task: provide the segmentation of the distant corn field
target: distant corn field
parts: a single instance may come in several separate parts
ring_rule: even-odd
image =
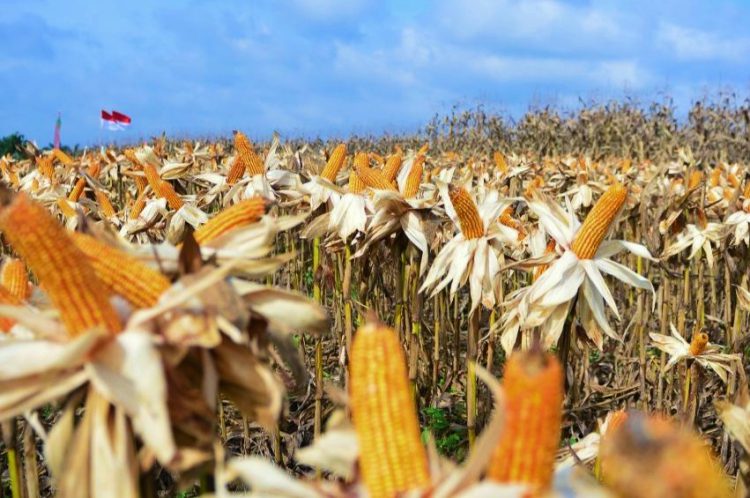
[[[157,137],[145,143],[75,154],[27,146],[1,158],[0,227],[3,254],[0,279],[0,427],[2,438],[2,496],[321,496],[551,496],[746,496],[750,424],[745,352],[749,346],[750,105],[727,98],[696,103],[681,121],[668,101],[644,108],[632,102],[588,106],[572,113],[532,110],[515,122],[480,108],[436,117],[418,134],[308,142],[294,139],[254,142],[248,129],[229,140],[198,141]]]

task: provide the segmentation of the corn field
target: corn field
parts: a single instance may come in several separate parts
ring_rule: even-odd
[[[513,122],[480,108],[437,117],[415,135],[308,141],[278,137],[259,143],[237,130],[231,140],[177,140],[162,136],[127,146],[107,146],[73,156],[60,149],[40,150],[32,144],[0,159],[0,228],[3,256],[0,272],[0,497],[71,497],[244,496],[305,498],[426,496],[443,497],[750,497],[750,401],[746,371],[750,301],[750,105],[729,98],[695,103],[685,120],[677,119],[669,101],[644,108],[631,102],[587,106],[570,114],[539,108]]]

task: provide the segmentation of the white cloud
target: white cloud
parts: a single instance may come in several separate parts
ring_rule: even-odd
[[[718,60],[746,62],[750,54],[750,37],[744,36],[732,37],[681,26],[670,23],[662,23],[659,27],[656,38],[660,43],[682,60]]]

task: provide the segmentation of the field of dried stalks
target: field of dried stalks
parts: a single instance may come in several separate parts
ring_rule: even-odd
[[[509,497],[514,496],[711,497],[746,496],[750,445],[750,412],[745,355],[748,346],[750,209],[750,107],[728,101],[696,103],[682,123],[668,105],[610,104],[563,116],[549,109],[530,112],[515,124],[479,109],[437,118],[414,136],[357,137],[341,142],[274,140],[254,144],[240,131],[229,141],[183,141],[160,137],[128,147],[107,147],[78,154],[27,147],[1,159],[0,223],[3,257],[0,275],[0,367],[1,497],[245,496],[311,498],[365,496]]]

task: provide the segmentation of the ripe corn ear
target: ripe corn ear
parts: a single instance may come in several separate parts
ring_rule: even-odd
[[[691,340],[689,351],[691,355],[696,356],[702,354],[705,350],[708,344],[709,340],[708,335],[704,332],[699,332],[694,334]]]
[[[359,153],[355,158],[354,163],[357,174],[366,186],[373,189],[382,190],[395,190],[393,186],[385,177],[382,172],[374,169],[369,166],[369,160],[366,153]]]
[[[363,480],[371,498],[392,498],[401,493],[424,488],[430,483],[426,453],[420,439],[420,431],[414,402],[410,390],[405,356],[396,332],[383,325],[369,323],[360,328],[353,341],[350,366],[351,378],[350,392],[352,417],[360,448],[359,462]]]
[[[688,190],[691,190],[700,186],[700,185],[703,180],[703,173],[699,170],[694,170],[690,175],[688,182]]]
[[[82,253],[73,243],[70,236],[42,206],[32,201],[24,194],[18,194],[0,210],[0,230],[16,252],[26,263],[48,295],[60,315],[64,326],[72,337],[94,328],[100,328],[113,333],[120,329],[119,319],[108,299],[109,294]]]
[[[52,152],[52,156],[64,165],[69,166],[74,163],[73,159],[65,152],[59,149],[55,148]]]
[[[97,276],[112,294],[121,296],[136,308],[143,308],[155,305],[160,297],[170,286],[169,280],[159,272],[150,268],[135,258],[116,248],[102,242],[87,234],[77,232],[72,234],[74,244],[86,257]]]
[[[145,206],[146,202],[146,191],[144,190],[139,193],[139,194],[131,207],[129,214],[129,219],[134,219],[139,217]]]
[[[487,478],[504,483],[522,483],[530,485],[536,492],[548,489],[553,475],[556,451],[559,445],[563,397],[562,368],[554,355],[531,352],[527,353],[516,353],[511,356],[506,366],[503,380],[506,408],[505,428],[492,456],[487,471]]]
[[[5,260],[0,271],[0,285],[7,290],[20,301],[24,301],[29,297],[31,289],[29,284],[28,273],[25,264],[19,259],[10,257]]]
[[[217,238],[235,228],[250,224],[259,220],[265,214],[265,202],[263,198],[259,197],[254,197],[239,202],[229,207],[225,208],[194,232],[194,238],[200,244],[205,244]]]
[[[407,177],[406,183],[404,187],[403,195],[405,199],[413,198],[419,192],[419,188],[421,184],[421,180],[423,172],[423,168],[425,157],[421,155],[415,157],[412,167]]]
[[[116,212],[107,195],[102,191],[96,188],[95,193],[96,199],[101,211],[101,214],[106,218],[110,218],[116,215]]]
[[[387,181],[391,182],[392,184],[395,180],[402,165],[403,157],[402,153],[397,152],[389,156],[383,169],[383,173]]]
[[[335,182],[337,176],[343,165],[346,158],[346,145],[342,143],[337,146],[333,151],[326,164],[320,176],[325,179],[331,182]]]
[[[594,205],[576,234],[571,247],[579,259],[592,259],[595,255],[611,226],[614,222],[627,197],[627,190],[622,184],[616,183],[607,190]]]
[[[355,194],[359,194],[363,192],[366,187],[364,183],[360,178],[356,172],[353,169],[350,173],[348,183],[348,188],[349,192]]]
[[[459,219],[461,231],[466,239],[475,239],[481,237],[484,233],[484,226],[477,207],[467,190],[463,187],[459,187],[449,191],[449,196],[451,201]]]
[[[171,184],[167,181],[161,179],[154,166],[150,164],[146,164],[144,167],[144,171],[149,184],[151,188],[158,197],[166,199],[169,206],[170,207],[175,210],[179,210],[184,204],[180,196],[176,192]]]
[[[71,191],[68,196],[68,200],[74,202],[78,202],[83,192],[86,182],[84,178],[79,178]]]
[[[23,302],[13,294],[5,287],[0,285],[0,305],[5,305],[18,306]],[[7,317],[0,317],[0,331],[4,332],[8,332],[13,326],[16,322],[12,319]]]

